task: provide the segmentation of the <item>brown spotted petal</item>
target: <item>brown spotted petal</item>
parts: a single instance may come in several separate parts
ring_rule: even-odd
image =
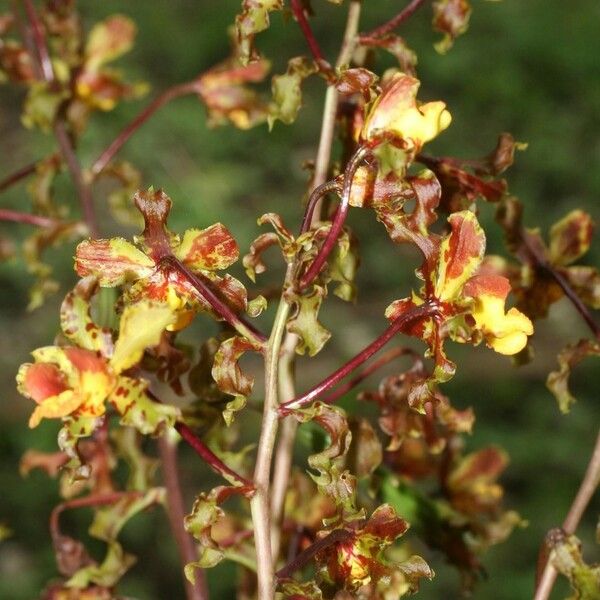
[[[436,0],[433,5],[433,25],[434,29],[443,33],[444,35],[443,39],[435,45],[436,50],[441,53],[447,52],[452,46],[456,38],[467,30],[472,9],[468,0]]]
[[[209,125],[214,126],[229,122],[240,129],[247,129],[266,120],[268,107],[255,90],[249,88],[245,84],[260,82],[265,78],[270,69],[270,63],[264,59],[260,59],[245,66],[241,65],[237,59],[233,57],[205,72],[196,82],[195,89],[207,108]]]
[[[553,264],[564,266],[573,263],[586,253],[589,249],[593,232],[593,224],[591,216],[587,213],[578,209],[572,211],[551,227],[550,234],[550,244],[549,249],[550,259]]]
[[[75,270],[80,277],[86,277],[91,275],[97,278],[101,286],[114,287],[138,279],[148,278],[153,272],[155,267],[155,262],[149,257],[123,238],[113,238],[109,239],[89,240],[82,242],[77,246],[75,258]]]

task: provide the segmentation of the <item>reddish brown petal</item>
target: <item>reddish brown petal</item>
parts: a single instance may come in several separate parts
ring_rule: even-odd
[[[77,370],[81,372],[85,371],[94,372],[106,372],[106,364],[104,359],[98,356],[95,352],[75,347],[69,347],[64,349],[64,351],[67,357]]]
[[[157,263],[161,259],[171,254],[170,233],[166,227],[167,220],[171,209],[172,203],[169,197],[160,189],[156,190],[150,188],[145,191],[138,191],[134,197],[134,202],[144,218],[145,227],[141,237],[148,248],[151,256]]]
[[[191,229],[185,232],[181,243],[176,252],[176,256],[193,270],[218,270],[227,268],[236,261],[239,255],[238,245],[226,227],[220,223],[217,223],[203,230]]]
[[[92,275],[98,278],[100,285],[114,287],[135,279],[147,277],[151,274],[154,267],[154,261],[121,237],[111,239],[89,240],[80,243],[77,247],[75,258],[75,269],[80,278]]]
[[[465,285],[463,289],[463,294],[468,297],[476,298],[483,294],[493,296],[498,298],[505,299],[511,291],[511,286],[509,280],[503,276],[495,275],[476,275],[469,280]]]
[[[21,380],[20,390],[38,404],[50,397],[55,396],[68,389],[63,375],[55,365],[46,363],[35,363],[37,364],[24,365],[25,372]]]

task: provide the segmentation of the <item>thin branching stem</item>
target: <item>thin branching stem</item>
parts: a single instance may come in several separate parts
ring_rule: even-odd
[[[294,418],[283,419],[274,462],[273,475],[273,482],[271,492],[271,540],[273,556],[279,557],[281,539],[281,529],[284,513],[285,498],[288,487],[293,458],[293,450],[298,424]],[[281,402],[293,399],[296,395],[295,384],[295,361],[298,339],[295,334],[288,332],[282,345],[279,364],[279,401]]]
[[[24,166],[4,178],[0,182],[0,193],[5,191],[22,180],[26,178],[36,172],[37,164],[38,163],[34,162]]]
[[[310,196],[302,223],[300,235],[321,219],[322,198],[327,192],[339,189],[339,184],[326,181],[328,174],[337,115],[338,95],[337,89],[330,83],[325,97],[320,135],[315,164],[315,170],[310,189]],[[288,487],[292,461],[294,443],[298,425],[295,419],[290,418],[283,421],[275,459],[271,500],[271,537],[272,553],[275,561],[279,555],[281,536],[281,524],[283,519],[285,495]],[[282,346],[279,367],[279,401],[289,401],[295,397],[295,378],[294,374],[295,354],[298,339],[295,334],[288,332]],[[336,68],[349,63],[354,49],[361,11],[361,2],[354,0],[349,5],[346,25],[340,50],[336,63]]]
[[[313,402],[326,391],[335,385],[357,368],[363,364],[404,328],[415,321],[434,316],[439,310],[435,304],[427,302],[405,312],[399,317],[379,336],[359,353],[322,381],[305,393],[289,402],[280,405],[279,414],[284,417],[297,409],[301,408]]]
[[[72,143],[63,121],[59,119],[56,123],[54,129],[55,135],[60,149],[76,189],[80,202],[85,222],[88,228],[90,235],[94,238],[98,238],[100,234],[95,212],[92,192],[89,183],[85,180],[81,166],[77,157]]]
[[[194,81],[176,85],[164,91],[136,116],[118,135],[97,158],[92,165],[90,170],[93,176],[96,176],[102,172],[120,150],[139,128],[143,125],[162,107],[175,99],[195,92],[195,87],[196,83]]]
[[[229,467],[201,441],[187,425],[179,421],[175,426],[176,429],[183,439],[210,468],[230,482],[239,484],[245,487],[252,488],[253,486],[252,482],[236,472]]]
[[[179,479],[177,457],[177,443],[166,435],[162,435],[158,441],[159,453],[162,465],[163,481],[168,494],[166,499],[167,513],[172,533],[176,543],[182,564],[182,566],[197,560],[197,550],[192,536],[185,530],[184,523],[185,514],[183,498]],[[187,600],[207,600],[209,596],[204,569],[196,569],[194,583],[190,582],[187,577],[183,577]]]
[[[313,189],[309,197],[299,233],[301,235],[309,230],[314,223],[319,220],[319,216],[316,215],[315,208],[324,196],[334,191],[338,193],[342,193],[342,185],[336,180],[331,180]]]
[[[88,507],[103,506],[114,504],[124,498],[141,498],[144,492],[134,491],[117,491],[108,493],[94,494],[79,498],[68,500],[59,504],[52,510],[49,523],[51,535],[55,541],[61,537],[60,524],[60,515],[66,510]]]
[[[596,338],[600,340],[600,327],[596,322],[588,308],[574,290],[566,279],[538,250],[535,245],[530,241],[529,234],[523,229],[520,236],[526,250],[538,267],[552,277],[559,286],[588,326]]]
[[[55,226],[59,223],[56,219],[9,209],[0,209],[0,221],[16,222],[44,228],[50,228]]]
[[[584,513],[590,502],[600,483],[600,431],[597,437],[592,455],[589,462],[583,479],[566,517],[562,525],[562,529],[566,535],[570,535],[574,534]],[[549,598],[557,576],[557,572],[553,565],[548,561],[539,579],[536,590],[534,600],[546,600]],[[546,554],[550,556],[551,550]]]
[[[276,574],[278,578],[285,578],[289,577],[295,572],[299,570],[310,562],[317,553],[321,552],[332,545],[347,541],[355,535],[351,530],[340,528],[334,530],[325,537],[316,541],[300,553]]]
[[[317,62],[321,63],[325,62],[324,56],[318,42],[315,37],[311,27],[307,19],[303,4],[301,0],[291,0],[290,6],[296,20],[305,38],[311,53]]]
[[[274,568],[275,560],[272,549],[271,542],[270,485],[271,466],[278,425],[278,374],[280,351],[290,307],[282,294],[265,354],[265,392],[262,422],[254,474],[255,493],[250,502],[252,518],[255,531],[255,543],[257,564],[258,600],[273,600],[275,589]],[[286,282],[292,271],[288,268]]]
[[[382,37],[390,33],[414,14],[420,6],[424,4],[425,0],[411,0],[411,2],[398,14],[388,21],[367,33],[361,35],[361,37],[370,38],[375,38]]]
[[[202,278],[191,271],[175,257],[171,255],[164,258],[163,262],[184,277],[187,281],[212,308],[217,314],[234,328],[240,334],[257,345],[257,347],[263,347],[268,338],[252,324],[240,316],[218,297],[208,284],[201,279]]]
[[[322,402],[329,404],[333,404],[340,398],[358,385],[372,374],[398,357],[412,353],[412,351],[406,348],[398,347],[389,350],[346,383],[338,387],[335,391],[323,398]]]
[[[44,29],[33,4],[32,0],[23,0],[25,9],[31,28],[33,41],[38,57],[41,74],[44,80],[49,82],[54,80],[54,73],[52,64],[45,39]]]
[[[341,200],[326,238],[317,255],[300,280],[298,286],[301,290],[305,288],[317,277],[330,254],[333,250],[344,225],[348,212],[352,185],[356,171],[361,163],[368,154],[369,148],[360,146],[349,161],[344,174],[344,185]]]
[[[54,132],[59,148],[64,159],[76,189],[85,222],[91,236],[95,238],[99,237],[99,228],[95,212],[93,198],[90,185],[84,178],[81,166],[76,155],[75,150],[64,122],[63,116],[59,115],[54,125]],[[42,79],[49,84],[55,81],[55,75],[49,53],[42,24],[31,0],[24,0],[27,16],[30,23],[33,35],[33,41],[37,52]]]
[[[334,84],[329,84],[325,98],[320,136],[312,185],[313,189],[323,184],[327,179],[335,130],[338,102],[338,91]],[[355,46],[361,9],[361,1],[353,0],[349,6],[345,30],[339,55],[335,66],[338,68],[350,63]],[[317,209],[314,214],[319,215],[321,211]]]

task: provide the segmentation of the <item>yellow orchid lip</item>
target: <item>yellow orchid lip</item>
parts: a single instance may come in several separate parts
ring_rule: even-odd
[[[440,101],[429,102],[421,105],[416,101],[416,96],[420,83],[415,77],[401,73],[395,73],[385,86],[381,94],[374,103],[365,120],[361,135],[363,139],[370,140],[386,134],[392,134],[413,146],[418,151],[423,144],[435,138],[442,131],[450,125],[452,118],[444,102]]]
[[[115,379],[104,358],[99,356],[96,352],[76,347],[49,347],[41,357],[42,362],[22,365],[17,376],[18,387],[21,392],[35,401],[37,405],[30,418],[29,424],[31,428],[36,427],[43,418],[63,418],[78,410],[91,416],[98,416],[104,413],[104,402],[114,387]],[[60,363],[68,372],[61,370]]]
[[[465,287],[465,294],[474,298],[474,303],[471,312],[477,327],[483,334],[488,345],[498,353],[506,355],[513,355],[519,352],[526,346],[528,337],[533,334],[533,325],[530,319],[516,308],[511,308],[505,314],[505,301],[510,289],[510,284],[506,278],[493,275],[475,276]]]

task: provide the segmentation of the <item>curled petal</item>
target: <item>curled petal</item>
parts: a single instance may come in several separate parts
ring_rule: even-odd
[[[442,54],[446,53],[452,46],[455,39],[467,30],[472,9],[468,0],[437,0],[433,5],[433,25],[434,29],[444,34],[443,40],[435,44],[436,50]]]
[[[109,355],[112,351],[113,344],[110,330],[102,328],[93,322],[90,313],[90,301],[97,288],[97,283],[95,279],[90,277],[80,281],[72,291],[68,293],[63,302],[60,309],[61,327],[65,335],[76,345],[91,350],[99,351],[104,355]]]

